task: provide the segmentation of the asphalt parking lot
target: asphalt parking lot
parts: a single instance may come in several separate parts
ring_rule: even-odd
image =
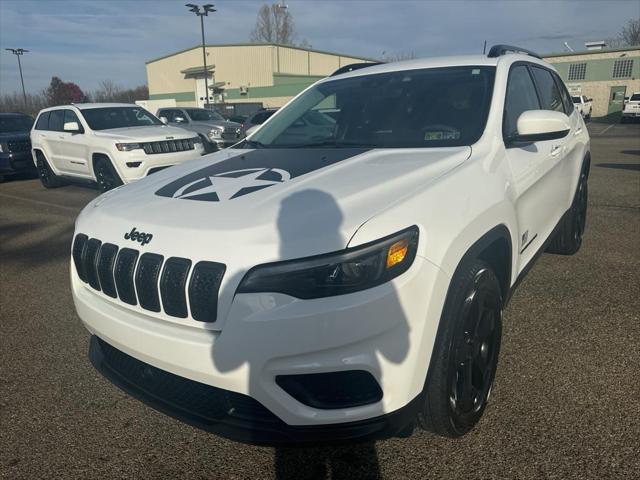
[[[46,191],[36,179],[18,179],[0,185],[0,476],[4,478],[349,478],[637,478],[640,471],[640,274],[640,125],[591,123],[592,161],[587,232],[581,252],[573,257],[544,255],[517,291],[506,313],[500,364],[490,406],[476,429],[460,440],[441,439],[417,430],[410,438],[331,448],[271,448],[242,445],[207,434],[156,412],[118,390],[94,370],[86,357],[89,337],[75,313],[68,284],[69,250],[75,217],[83,205],[98,194],[91,186],[73,185]]]

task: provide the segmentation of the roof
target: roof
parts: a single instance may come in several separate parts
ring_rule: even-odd
[[[98,108],[119,107],[138,107],[138,105],[125,103],[72,103],[74,104],[58,105],[42,109],[42,111],[46,111],[58,109],[62,108],[75,107],[81,110],[88,109]]]
[[[180,71],[184,74],[186,75],[202,73],[204,70],[203,66],[197,66],[193,67],[190,67]],[[215,66],[216,65],[208,65],[207,68],[207,72],[210,72],[214,70]]]
[[[345,57],[367,61],[379,61],[374,59],[370,58],[353,55],[320,50],[291,45],[275,43],[236,43],[234,44],[210,44],[204,45],[208,48],[235,47],[247,47],[266,46],[279,47],[305,51],[313,53],[327,54],[329,55]],[[201,49],[203,45],[199,45],[192,47],[159,57],[145,62],[145,64],[149,64],[167,58],[196,49]]]
[[[619,48],[613,48],[593,50],[589,50],[574,52],[565,52],[553,53],[541,55],[544,58],[562,57],[566,57],[586,55],[595,55],[604,53],[608,53],[623,52],[634,50],[640,50],[640,44],[635,46],[630,46]]]

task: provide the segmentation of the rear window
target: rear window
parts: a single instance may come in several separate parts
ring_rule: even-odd
[[[24,115],[0,115],[0,132],[4,133],[15,132],[25,132],[30,130],[33,124],[33,120],[31,117]]]
[[[43,112],[38,118],[35,128],[37,130],[47,130],[49,121],[50,112]]]

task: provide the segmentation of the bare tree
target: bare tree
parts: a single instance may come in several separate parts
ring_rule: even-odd
[[[99,88],[92,93],[93,100],[97,102],[104,102],[133,103],[137,100],[144,100],[148,99],[148,88],[144,85],[129,89],[125,89],[111,80],[105,80],[100,83]]]
[[[621,37],[626,46],[636,46],[640,45],[640,18],[636,19],[629,20],[625,27],[624,26],[620,33],[620,37]]]
[[[405,52],[391,53],[383,52],[382,57],[382,61],[386,63],[399,62],[397,61],[409,60],[417,58],[415,52],[411,51],[409,52],[403,51]]]
[[[256,43],[276,43],[288,45],[294,45],[294,41],[296,36],[293,18],[287,9],[276,3],[270,5],[264,4],[259,10],[255,26],[250,37],[251,42]]]

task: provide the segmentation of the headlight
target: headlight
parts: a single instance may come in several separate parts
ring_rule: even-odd
[[[209,138],[221,138],[223,131],[224,130],[218,129],[213,129],[207,134]]]
[[[117,142],[116,147],[119,151],[131,151],[137,149],[142,149],[143,147],[141,144],[137,143],[118,143]]]
[[[411,265],[415,258],[418,241],[418,228],[413,226],[389,237],[361,246],[329,254],[262,265],[252,268],[245,276],[238,289],[238,293],[278,292],[304,299],[319,298],[356,292],[382,284],[404,273]]]

